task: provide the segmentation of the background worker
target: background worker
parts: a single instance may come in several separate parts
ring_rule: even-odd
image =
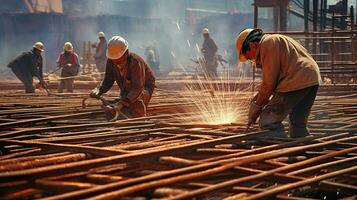
[[[117,83],[120,89],[120,99],[111,105],[104,107],[105,112],[108,113],[122,112],[129,117],[141,117],[146,115],[146,109],[152,96],[155,86],[155,77],[149,65],[138,55],[129,51],[127,41],[120,36],[113,36],[108,43],[107,54],[106,52],[108,58],[106,66],[106,71],[102,82],[99,87],[95,89],[91,92],[90,96],[96,98],[110,90],[115,81]]]
[[[106,55],[107,45],[107,41],[104,32],[99,32],[98,35],[99,41],[98,43],[93,45],[93,46],[96,50],[94,57],[96,65],[97,68],[99,72],[104,72],[105,70],[106,62],[107,58]]]
[[[204,38],[204,41],[202,45],[201,52],[203,53],[205,61],[205,68],[207,71],[207,75],[212,78],[212,77],[216,77],[218,76],[217,72],[218,62],[216,58],[216,54],[218,50],[218,48],[215,42],[210,36],[210,34],[208,28],[204,28],[202,31],[202,34]]]
[[[25,88],[25,92],[28,93],[34,93],[35,89],[33,85],[33,78],[34,76],[38,78],[39,82],[42,87],[47,87],[47,86],[43,79],[43,60],[41,54],[44,50],[44,46],[42,42],[36,42],[33,46],[32,50],[23,53],[10,62],[8,65],[16,76],[23,84]]]
[[[154,72],[157,77],[160,73],[159,64],[159,61],[155,58],[157,57],[155,53],[154,49],[150,48],[148,48],[145,53],[146,55],[146,61],[150,66],[151,68]]]
[[[278,34],[264,34],[262,30],[258,29],[245,29],[237,36],[236,43],[237,52],[239,53],[239,60],[242,62],[249,60],[255,63],[257,67],[262,69],[262,82],[258,93],[251,102],[248,117],[248,125],[255,123],[260,115],[259,124],[260,128],[264,130],[275,130],[271,133],[277,136],[284,136],[284,128],[282,122],[289,114],[289,133],[290,137],[301,137],[309,135],[309,131],[307,128],[307,123],[311,108],[314,102],[321,79],[318,65],[304,47],[292,38]],[[269,100],[271,94],[273,97]]]
[[[57,66],[58,68],[62,68],[61,75],[61,79],[58,88],[58,92],[61,93],[63,92],[63,89],[67,89],[67,92],[73,93],[74,81],[74,76],[78,75],[80,65],[79,61],[78,56],[73,50],[73,46],[70,42],[66,42],[63,47],[63,51],[60,55],[57,61]]]

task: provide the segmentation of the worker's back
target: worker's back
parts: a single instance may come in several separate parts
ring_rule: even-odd
[[[311,86],[320,84],[321,79],[318,65],[304,47],[292,38],[283,35],[275,34],[265,34],[261,40],[258,51],[257,66],[261,65],[263,74],[263,85],[270,85],[274,91],[281,92],[287,92],[302,89]]]

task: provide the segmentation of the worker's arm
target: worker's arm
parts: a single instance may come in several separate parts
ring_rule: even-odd
[[[105,73],[104,78],[99,87],[99,96],[104,93],[105,93],[110,90],[114,83],[115,79],[115,73],[116,73],[114,69],[114,65],[111,60],[107,60],[106,68],[106,72]]]
[[[128,69],[130,74],[129,75],[131,79],[131,89],[127,95],[121,99],[119,103],[121,103],[125,106],[129,106],[132,103],[138,100],[142,93],[144,89],[145,81],[145,63],[138,62],[136,65],[128,66],[131,68],[129,69]]]
[[[33,60],[32,67],[33,71],[33,75],[37,77],[41,84],[42,81],[43,83],[43,65],[42,56],[37,56],[39,57],[34,57]]]
[[[277,40],[275,39],[270,39],[265,41],[265,42],[260,45],[262,45],[260,51],[260,59],[262,66],[262,81],[257,98],[256,103],[257,105],[262,106],[266,105],[268,102],[271,95],[275,89],[277,85],[279,80],[280,68],[280,46]]]

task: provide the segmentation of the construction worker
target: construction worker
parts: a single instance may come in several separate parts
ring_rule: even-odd
[[[67,89],[67,92],[73,93],[74,80],[74,76],[78,75],[80,65],[79,61],[78,56],[77,54],[73,52],[73,46],[70,42],[66,42],[63,48],[63,52],[62,52],[57,60],[57,66],[58,68],[62,68],[61,75],[61,79],[58,88],[58,92],[61,93],[63,92],[63,89]]]
[[[106,66],[106,71],[102,82],[99,87],[95,88],[90,95],[91,97],[98,98],[104,93],[110,90],[115,81],[117,83],[120,89],[120,99],[116,101],[111,105],[104,107],[104,111],[113,115],[117,112],[120,112],[124,114],[128,117],[141,117],[146,115],[146,109],[153,93],[155,86],[155,77],[149,65],[138,55],[132,52],[129,52],[127,41],[120,36],[114,36],[109,41],[106,54],[108,58]]]
[[[236,47],[239,54],[239,60],[242,62],[249,60],[256,64],[257,67],[262,69],[262,80],[258,94],[253,99],[250,105],[248,117],[248,127],[255,122],[260,115],[259,124],[260,128],[264,130],[271,130],[270,134],[280,137],[286,137],[282,122],[289,114],[289,134],[291,138],[302,137],[309,135],[309,131],[307,127],[307,122],[310,111],[315,99],[321,79],[318,65],[304,47],[292,38],[283,35],[275,34],[264,34],[261,29],[245,29],[236,37]],[[268,99],[273,95],[271,99]]]
[[[43,79],[43,60],[41,54],[44,50],[44,46],[42,42],[36,42],[33,46],[32,50],[23,53],[17,57],[8,64],[8,66],[22,83],[25,87],[25,92],[28,93],[34,93],[35,89],[33,85],[33,78],[34,76],[38,78],[39,82],[42,87],[47,87],[47,86]]]
[[[94,56],[95,61],[96,65],[97,68],[99,72],[104,72],[105,70],[105,68],[107,57],[106,58],[107,43],[104,32],[99,32],[98,34],[99,42],[92,47],[96,48],[96,52]]]
[[[155,75],[159,75],[160,74],[159,63],[159,62],[156,57],[157,57],[153,48],[147,48],[145,53],[146,55],[146,60],[147,62],[150,66],[153,71],[154,71]]]
[[[212,38],[211,39],[210,34],[208,28],[204,28],[202,31],[203,37],[204,37],[204,41],[202,45],[201,52],[203,53],[205,61],[205,67],[208,78],[209,77],[213,78],[218,76],[217,71],[218,63],[216,57],[216,55],[218,48],[216,44]]]

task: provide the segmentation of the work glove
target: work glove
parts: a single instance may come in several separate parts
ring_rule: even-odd
[[[119,115],[119,114],[124,106],[120,103],[115,103],[117,104],[113,104],[104,106],[103,107],[107,120],[110,121],[116,121]]]
[[[98,99],[101,95],[101,94],[98,88],[94,88],[96,89],[93,89],[89,95],[91,98],[97,98]]]
[[[251,102],[248,115],[248,125],[256,123],[256,121],[260,114],[262,110],[262,106],[257,105],[254,100],[253,102]]]

